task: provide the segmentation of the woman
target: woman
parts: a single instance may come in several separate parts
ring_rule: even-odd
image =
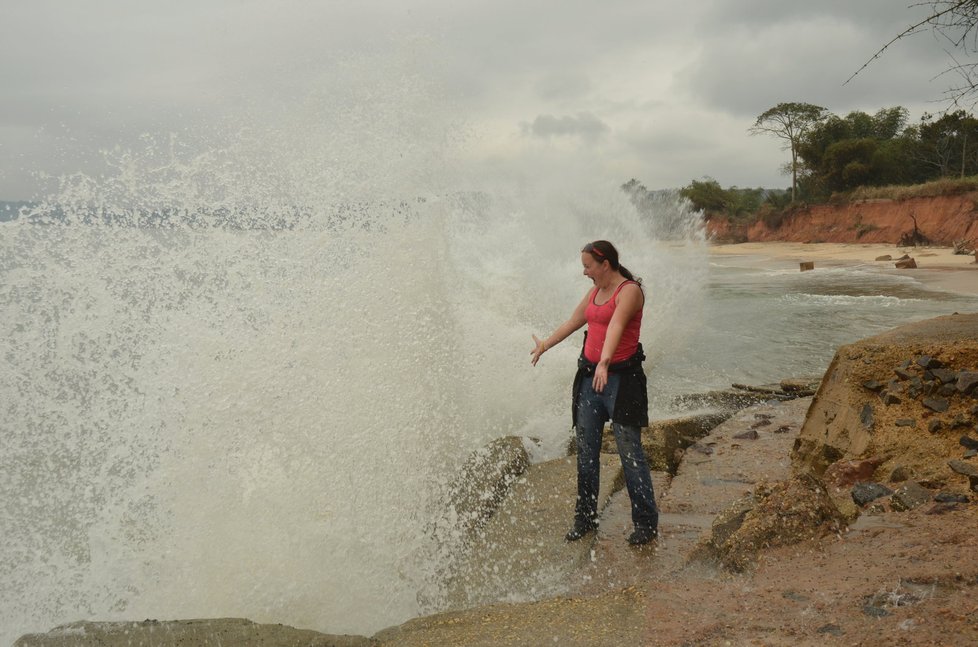
[[[610,418],[630,499],[634,530],[627,540],[632,545],[645,544],[657,537],[658,517],[650,472],[641,444],[641,428],[648,425],[648,408],[646,378],[641,365],[645,357],[639,341],[644,297],[641,282],[619,263],[619,253],[609,241],[599,240],[586,245],[581,252],[583,272],[594,284],[566,321],[546,339],[540,340],[534,335],[535,348],[531,351],[531,363],[535,366],[541,355],[587,323],[588,328],[574,383],[573,421],[576,435],[578,471],[578,493],[573,527],[566,535],[567,541],[576,541],[597,528],[597,501],[599,485],[600,453],[604,425]]]

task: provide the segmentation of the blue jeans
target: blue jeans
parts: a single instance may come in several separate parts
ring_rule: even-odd
[[[604,424],[612,418],[620,379],[619,375],[609,374],[608,382],[602,393],[595,393],[590,375],[581,381],[578,403],[576,434],[578,473],[578,494],[575,512],[575,520],[589,524],[596,522],[600,471],[600,454]],[[641,443],[641,428],[611,423],[631,503],[632,521],[636,528],[658,528],[658,515],[650,471]]]

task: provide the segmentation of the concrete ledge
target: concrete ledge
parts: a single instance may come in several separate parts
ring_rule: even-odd
[[[163,621],[149,620],[138,622],[78,622],[60,626],[45,634],[31,634],[23,636],[14,643],[14,647],[158,647],[223,646],[232,645],[244,647],[371,647],[379,643],[367,637],[329,635],[282,625],[257,624],[245,619],[211,619]]]

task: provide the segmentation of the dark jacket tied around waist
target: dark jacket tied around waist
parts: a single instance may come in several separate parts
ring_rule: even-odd
[[[648,427],[648,403],[647,378],[642,368],[642,363],[646,357],[640,342],[636,351],[629,359],[610,364],[608,373],[620,375],[620,381],[612,416],[612,422],[627,426]],[[578,369],[573,382],[572,409],[572,418],[575,428],[577,424],[577,410],[579,399],[579,390],[583,379],[592,379],[597,365],[584,358],[583,351],[578,360]]]

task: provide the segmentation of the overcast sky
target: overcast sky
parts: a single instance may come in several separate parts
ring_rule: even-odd
[[[174,132],[218,132],[232,115],[239,126],[257,115],[282,115],[283,106],[311,106],[310,97],[345,94],[351,73],[363,79],[350,101],[363,101],[373,93],[431,120],[450,119],[469,133],[468,155],[502,166],[531,150],[547,148],[581,156],[610,177],[636,178],[651,188],[678,187],[708,175],[723,185],[785,187],[790,181],[778,171],[786,158],[777,139],[746,134],[757,115],[783,100],[816,103],[839,115],[900,105],[909,108],[912,120],[945,107],[939,101],[953,78],[939,75],[950,65],[945,43],[928,32],[901,40],[851,82],[843,84],[876,50],[923,14],[907,0],[697,0],[689,3],[648,0],[407,0],[384,2],[365,0],[76,0],[0,0],[5,28],[0,44],[0,200],[29,199],[50,190],[50,175],[102,172],[100,151],[145,146],[146,136],[164,138]],[[389,75],[413,77],[412,89],[429,97],[408,97]],[[341,128],[370,127],[347,119]]]

